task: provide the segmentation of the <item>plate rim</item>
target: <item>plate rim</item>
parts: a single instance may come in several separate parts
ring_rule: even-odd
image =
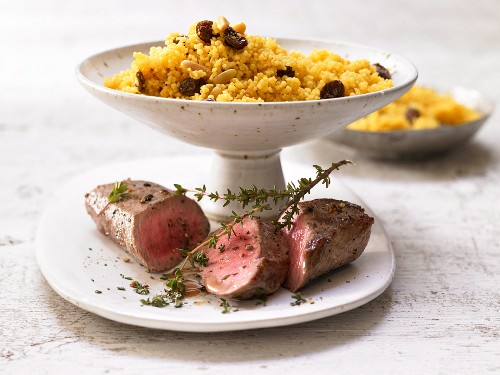
[[[360,298],[340,304],[313,311],[303,311],[299,314],[259,319],[240,320],[233,321],[229,320],[213,322],[196,322],[184,319],[178,319],[169,315],[165,315],[166,320],[141,316],[139,317],[129,313],[110,308],[106,306],[98,306],[84,298],[73,297],[53,280],[51,273],[47,268],[42,256],[44,229],[48,222],[48,218],[55,213],[57,204],[48,204],[41,217],[36,231],[35,248],[35,255],[38,266],[42,274],[52,289],[65,300],[82,309],[116,322],[142,327],[183,332],[197,332],[201,333],[245,330],[283,326],[307,322],[349,311],[363,305],[376,298],[386,290],[394,278],[396,266],[395,253],[388,235],[380,220],[366,204],[351,190],[337,178],[336,182],[342,185],[361,202],[367,211],[375,218],[377,226],[387,243],[387,250],[390,255],[390,271],[384,283]],[[68,186],[77,181],[83,176],[106,166],[100,166],[79,174],[70,179],[59,189],[55,192],[54,196],[60,195]],[[292,165],[296,164],[303,168],[304,164],[284,162],[284,165]],[[152,158],[156,160],[164,160],[165,156],[161,158]],[[175,156],[167,159],[179,158]],[[126,162],[117,164],[130,164]],[[134,159],[133,163],[139,161]]]

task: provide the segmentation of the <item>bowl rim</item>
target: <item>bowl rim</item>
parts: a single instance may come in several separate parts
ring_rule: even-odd
[[[401,129],[377,131],[359,130],[350,129],[346,127],[338,131],[342,132],[371,135],[381,135],[409,133],[420,133],[418,134],[450,131],[452,129],[466,127],[478,126],[485,122],[493,113],[495,108],[495,104],[493,100],[490,96],[485,95],[478,90],[473,88],[467,88],[461,85],[453,86],[449,89],[445,91],[441,89],[430,86],[424,85],[424,87],[432,88],[439,93],[452,95],[453,91],[460,89],[478,95],[485,104],[486,110],[480,110],[476,108],[472,108],[480,113],[480,117],[474,120],[459,124],[449,124],[441,123],[437,128],[419,129]]]
[[[321,38],[297,38],[275,37],[270,36],[269,38],[279,41],[286,41],[291,42],[295,41],[302,42],[330,43],[369,50],[373,52],[386,55],[386,57],[393,56],[403,62],[411,69],[409,73],[410,78],[400,85],[391,87],[387,89],[359,95],[347,96],[339,98],[308,100],[294,101],[260,102],[219,102],[215,101],[169,98],[129,93],[109,88],[102,84],[98,84],[86,77],[82,70],[83,66],[92,60],[100,56],[116,51],[142,46],[160,46],[165,40],[136,43],[104,50],[91,55],[84,59],[76,66],[75,71],[76,78],[82,85],[94,88],[104,93],[118,95],[136,100],[155,101],[158,103],[173,103],[185,105],[190,104],[214,106],[233,106],[256,107],[283,105],[318,104],[322,103],[348,101],[357,98],[364,98],[383,95],[413,86],[418,77],[418,71],[416,67],[406,59],[396,54],[372,47],[354,43],[338,41]]]

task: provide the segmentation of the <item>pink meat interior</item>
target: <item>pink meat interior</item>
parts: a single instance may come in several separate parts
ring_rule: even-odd
[[[163,205],[154,210],[149,211],[148,215],[141,216],[136,226],[136,239],[137,247],[142,252],[142,256],[151,269],[160,269],[171,268],[177,265],[183,257],[177,248],[191,249],[204,239],[206,224],[205,218],[195,203],[183,198],[179,197],[179,199],[173,199],[169,200]]]
[[[217,248],[210,248],[204,252],[210,260],[208,266],[203,268],[202,275],[207,289],[215,293],[222,294],[230,290],[236,290],[242,286],[247,285],[249,280],[254,276],[261,261],[260,254],[260,241],[253,236],[258,232],[257,223],[252,220],[245,220],[243,226],[239,223],[233,228],[235,232],[229,239],[224,234],[218,241]]]

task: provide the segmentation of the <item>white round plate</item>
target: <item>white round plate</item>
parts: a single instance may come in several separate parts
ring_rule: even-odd
[[[170,306],[159,308],[141,305],[140,299],[153,296],[163,290],[163,284],[159,278],[162,274],[152,274],[132,259],[126,262],[129,256],[109,239],[98,232],[95,225],[86,212],[84,205],[84,194],[98,185],[128,178],[150,180],[171,188],[175,182],[187,187],[202,186],[207,176],[196,171],[208,171],[208,157],[202,156],[150,159],[103,166],[75,177],[55,194],[39,225],[36,240],[36,258],[41,271],[52,288],[66,300],[86,310],[115,321],[138,326],[179,331],[206,332],[239,330],[288,325],[322,318],[353,309],[374,299],[386,289],[392,280],[395,270],[395,262],[393,250],[380,222],[376,219],[368,246],[360,258],[351,264],[331,272],[312,283],[300,292],[309,302],[293,307],[292,293],[283,288],[269,297],[265,305],[258,305],[256,300],[239,302],[230,301],[231,312],[223,314],[218,297],[204,294],[189,298],[181,309]],[[334,172],[331,186],[327,189],[319,184],[307,199],[330,197],[346,200],[364,206],[369,214],[374,215],[359,198],[337,180]],[[285,177],[289,181],[294,181],[301,177],[314,177],[316,171],[311,167],[284,162]],[[136,294],[122,275],[150,285],[151,294],[147,296]]]

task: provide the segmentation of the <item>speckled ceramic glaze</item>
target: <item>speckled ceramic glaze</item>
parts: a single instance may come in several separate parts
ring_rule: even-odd
[[[285,48],[297,50],[307,54],[313,49],[329,49],[351,60],[365,58],[374,63],[380,63],[391,71],[394,84],[393,88],[374,93],[351,97],[312,101],[268,103],[226,103],[172,99],[130,94],[103,87],[104,78],[130,67],[133,51],[148,52],[152,45],[163,45],[161,41],[118,48],[92,56],[80,64],[77,69],[77,77],[85,89],[100,100],[161,132],[191,144],[216,150],[216,156],[213,164],[212,179],[207,185],[212,190],[224,191],[228,188],[249,187],[255,184],[260,187],[285,187],[279,156],[281,148],[322,137],[390,103],[405,93],[417,80],[417,69],[407,61],[389,53],[367,47],[343,43],[312,40],[278,39],[278,43]],[[212,218],[222,218],[239,208],[231,205],[224,208],[218,204],[204,207]]]
[[[417,159],[430,157],[445,152],[462,145],[473,137],[493,112],[494,107],[493,102],[475,90],[459,87],[455,87],[449,92],[455,100],[479,111],[482,115],[479,119],[459,126],[442,126],[438,128],[413,131],[407,130],[384,132],[368,132],[343,129],[328,136],[332,141],[353,148],[359,153],[370,157],[384,159]]]

